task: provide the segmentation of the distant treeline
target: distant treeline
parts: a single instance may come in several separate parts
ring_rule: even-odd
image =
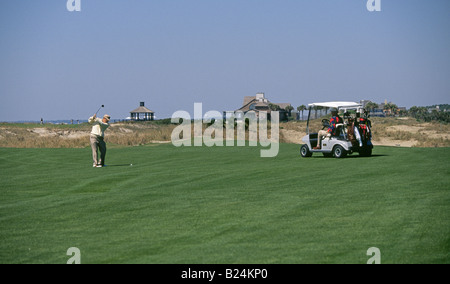
[[[419,107],[415,106],[411,107],[408,111],[408,115],[418,120],[427,122],[436,121],[447,123],[450,123],[450,111],[444,111],[445,110],[449,110],[450,108],[449,104],[446,104],[442,105],[438,105],[439,107],[439,111],[436,110],[436,104],[435,106],[427,107]],[[430,113],[429,109],[433,109]]]
[[[441,104],[437,105],[427,106],[427,108],[431,109],[439,107],[439,108],[441,111],[445,110],[449,111],[450,109],[450,105],[448,104]]]

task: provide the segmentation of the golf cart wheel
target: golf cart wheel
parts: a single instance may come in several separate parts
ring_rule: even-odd
[[[305,144],[303,145],[302,145],[300,149],[300,153],[302,157],[311,157],[312,155],[312,154],[309,149],[307,145]]]
[[[336,158],[344,158],[347,154],[347,153],[343,147],[339,145],[338,145],[334,147],[333,152],[333,156]]]

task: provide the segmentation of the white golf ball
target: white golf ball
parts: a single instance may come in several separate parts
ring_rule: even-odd
[[[133,164],[130,164],[130,166],[133,166]]]

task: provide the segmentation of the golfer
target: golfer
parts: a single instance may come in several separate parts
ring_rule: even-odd
[[[331,114],[332,112],[332,116],[330,120],[328,129],[326,131],[324,130],[319,130],[318,135],[318,142],[316,147],[313,148],[316,150],[320,150],[321,148],[321,142],[324,138],[325,137],[331,137],[332,135],[336,135],[336,124],[338,123],[342,123],[343,119],[338,116],[338,110],[336,109],[332,109]]]
[[[103,119],[97,118],[96,114],[89,118],[88,122],[93,125],[92,130],[90,136],[90,142],[92,150],[93,162],[93,167],[101,167],[105,166],[106,147],[106,143],[104,141],[104,131],[110,126],[109,122],[110,120],[110,116],[105,114]],[[98,150],[100,150],[100,159],[98,159]]]

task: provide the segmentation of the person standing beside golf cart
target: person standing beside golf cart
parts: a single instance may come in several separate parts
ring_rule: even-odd
[[[104,132],[110,125],[109,123],[110,119],[110,115],[104,115],[103,119],[97,118],[95,113],[94,116],[90,117],[88,121],[89,124],[93,124],[92,130],[90,136],[90,142],[92,150],[93,160],[93,167],[102,167],[105,165],[106,149],[106,144],[104,141]],[[100,152],[100,159],[98,159],[98,149]]]
[[[320,150],[321,148],[321,141],[324,139],[321,137],[330,137],[330,136],[335,134],[336,128],[336,124],[341,123],[342,123],[342,119],[338,116],[338,112],[336,108],[331,111],[332,115],[332,116],[330,120],[328,129],[326,130],[319,130],[318,135],[318,142],[316,147],[313,148],[316,150]]]

